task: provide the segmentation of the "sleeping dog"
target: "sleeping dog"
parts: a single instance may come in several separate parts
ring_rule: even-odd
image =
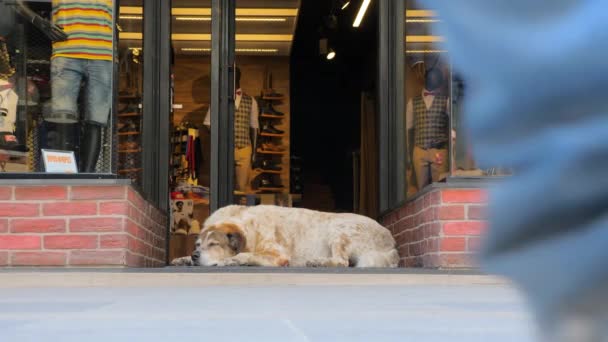
[[[207,219],[196,243],[196,249],[191,256],[173,259],[172,265],[209,266],[263,266],[278,267],[282,266],[303,267],[397,267],[399,259],[394,240],[390,232],[374,220],[360,215],[328,213],[299,208],[290,208],[266,205],[254,206],[245,206],[231,205],[218,210]]]

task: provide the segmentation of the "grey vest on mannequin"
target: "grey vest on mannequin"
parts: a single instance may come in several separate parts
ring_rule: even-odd
[[[248,146],[251,144],[249,131],[250,127],[250,115],[252,107],[253,100],[250,96],[243,94],[241,100],[239,107],[235,111],[234,129],[234,133],[235,141],[234,139],[235,148],[243,148]]]
[[[431,106],[428,110],[421,95],[413,98],[414,118],[414,133],[415,145],[422,148],[430,148],[433,143],[443,143],[448,141],[448,132],[449,120],[446,109],[448,98],[445,96],[435,96]]]

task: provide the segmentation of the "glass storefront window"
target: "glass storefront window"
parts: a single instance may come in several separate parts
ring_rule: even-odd
[[[463,118],[464,114],[464,102],[466,94],[466,83],[451,66],[448,52],[444,43],[446,38],[432,34],[431,25],[441,20],[436,11],[419,7],[414,0],[405,0],[405,94],[406,104],[405,117],[407,149],[407,196],[410,197],[431,183],[444,181],[450,177],[478,177],[508,174],[508,170],[497,168],[483,170],[478,168],[467,136]]]
[[[132,180],[134,184],[141,186],[142,168],[142,152],[143,114],[142,102],[143,88],[143,22],[143,0],[122,1],[118,13],[118,46],[117,50],[118,72],[118,87],[116,123],[116,136],[118,157],[117,172],[120,177],[128,178]]]
[[[78,173],[111,173],[113,156],[112,131],[112,104],[114,65],[114,4],[112,0],[90,0],[85,2],[72,0],[34,1],[18,1],[0,1],[0,172],[62,172],[61,162],[75,166]],[[46,150],[66,152],[52,156]]]

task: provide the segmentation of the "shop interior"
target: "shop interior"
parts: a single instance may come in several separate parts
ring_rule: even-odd
[[[352,26],[364,1],[337,1],[287,0],[265,1],[236,1],[236,65],[237,69],[235,121],[235,204],[272,204],[338,212],[358,212],[376,215],[376,153],[375,114],[376,8],[372,3],[356,28]],[[201,225],[209,214],[210,132],[209,128],[211,27],[209,8],[202,2],[174,1],[172,14],[173,76],[173,110],[171,199],[172,217],[170,258],[188,255]]]

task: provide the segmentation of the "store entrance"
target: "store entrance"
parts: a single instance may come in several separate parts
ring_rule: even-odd
[[[232,184],[231,203],[249,205],[270,204],[339,212],[357,212],[374,216],[376,212],[376,150],[374,93],[376,44],[375,17],[373,6],[360,27],[352,27],[360,4],[344,9],[342,1],[287,0],[265,1],[236,1],[235,15],[233,83],[221,85],[233,91],[233,113],[229,113],[234,163],[229,180]],[[171,147],[171,220],[170,259],[191,254],[195,239],[212,208],[213,158],[215,140],[212,134],[212,91],[213,77],[211,32],[216,18],[211,16],[211,3],[174,0],[172,4],[173,100]]]

